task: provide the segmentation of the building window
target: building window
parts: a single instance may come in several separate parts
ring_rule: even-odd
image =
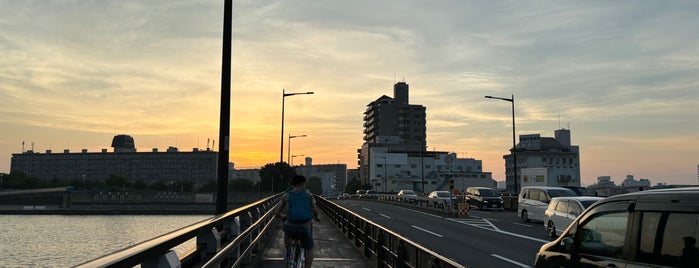
[[[402,165],[399,164],[395,165],[395,168],[401,168],[401,166]]]
[[[378,168],[382,168],[383,166],[383,164],[376,164],[377,169]]]
[[[417,168],[417,165],[411,165],[411,168]]]
[[[426,168],[430,169],[431,167],[431,165],[425,165],[425,169]]]

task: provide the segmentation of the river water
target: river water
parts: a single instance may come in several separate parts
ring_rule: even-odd
[[[70,267],[166,233],[174,230],[208,218],[213,215],[0,215],[0,267]],[[186,250],[186,248],[177,248],[177,252]]]

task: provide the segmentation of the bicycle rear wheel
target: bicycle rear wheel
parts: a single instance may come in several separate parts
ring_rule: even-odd
[[[296,256],[296,246],[292,246],[287,250],[286,254],[285,259],[287,265],[285,266],[288,268],[294,268],[297,254]]]
[[[296,262],[296,266],[295,267],[299,268],[303,268],[305,264],[305,250],[303,247],[299,246],[297,246],[295,264]]]

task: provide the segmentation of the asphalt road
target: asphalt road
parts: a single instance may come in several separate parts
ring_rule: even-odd
[[[471,267],[530,267],[534,261],[535,254],[543,244],[552,241],[546,234],[542,223],[522,223],[514,211],[485,211],[471,210],[468,218],[446,217],[391,204],[353,199],[335,201],[340,205],[421,245],[425,246],[446,257],[454,260],[461,264]]]

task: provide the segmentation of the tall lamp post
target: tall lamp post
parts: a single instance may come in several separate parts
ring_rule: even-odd
[[[425,185],[424,176],[424,160],[426,147],[426,143],[425,139],[421,139],[421,146],[422,144],[420,160],[421,160],[421,191],[424,195],[424,183]]]
[[[284,126],[284,120],[285,102],[285,98],[289,96],[299,95],[314,94],[314,92],[291,93],[285,93],[285,89],[283,89],[282,100],[282,104],[281,125],[280,146],[280,163],[283,163],[283,148]],[[271,187],[272,192],[274,192],[274,180],[272,180]]]
[[[291,140],[292,138],[296,138],[307,137],[307,135],[303,134],[305,135],[289,135],[288,148],[287,157],[288,157],[287,161],[291,166],[291,157],[290,150]]]
[[[281,131],[280,152],[280,161],[278,162],[283,162],[283,146],[284,126],[284,122],[285,98],[289,96],[300,95],[310,94],[314,94],[314,92],[291,93],[285,93],[285,89],[283,89],[282,107],[281,122]]]
[[[497,99],[506,101],[511,102],[512,106],[512,124],[513,128],[512,135],[512,141],[513,145],[512,149],[513,167],[513,183],[514,191],[515,193],[519,193],[517,172],[517,160],[516,156],[515,125],[515,99],[513,93],[510,99],[506,98],[505,98],[489,96],[485,96],[485,98],[493,99]]]

